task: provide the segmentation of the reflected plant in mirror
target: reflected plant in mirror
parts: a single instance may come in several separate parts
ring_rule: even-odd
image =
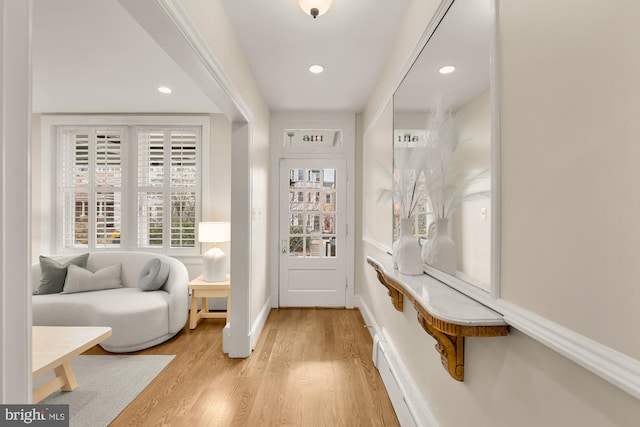
[[[422,256],[427,272],[450,284],[463,283],[474,285],[486,291],[490,290],[492,259],[492,193],[492,114],[493,110],[490,80],[491,67],[490,52],[494,6],[490,0],[454,0],[433,34],[426,38],[425,45],[394,94],[394,166],[393,175],[395,179],[402,177],[405,188],[414,188],[416,197],[408,199],[400,194],[394,195],[394,238],[398,235],[398,225],[403,216],[402,209],[410,201],[413,232],[423,243]]]
[[[419,214],[426,210],[425,176],[427,164],[426,147],[424,143],[424,132],[417,132],[414,136],[406,133],[399,138],[406,139],[406,143],[394,146],[394,165],[393,172],[384,171],[384,168],[379,169],[388,176],[387,182],[391,183],[391,188],[380,188],[378,202],[392,200],[394,223],[393,255],[394,265],[402,274],[415,275],[423,275],[423,269],[421,255],[421,249],[415,234],[416,220],[420,215],[424,220],[424,215]],[[426,222],[422,221],[417,226],[422,228],[423,233],[426,232]]]
[[[464,202],[487,199],[491,197],[490,184],[490,168],[476,169],[469,167],[468,152],[463,146],[474,141],[460,141],[456,114],[450,109],[444,109],[442,101],[442,94],[436,92],[426,128],[426,136],[424,167],[424,194],[428,207],[428,215],[433,216],[422,250],[422,259],[424,263],[451,275],[457,275],[457,253],[456,244],[449,234],[449,222],[455,212],[461,207]]]

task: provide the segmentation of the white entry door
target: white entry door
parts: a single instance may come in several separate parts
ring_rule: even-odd
[[[346,170],[345,161],[341,159],[280,159],[280,211],[279,216],[280,232],[279,305],[285,307],[305,307],[313,306],[328,307],[344,307],[346,300],[346,236],[347,230],[346,217]]]

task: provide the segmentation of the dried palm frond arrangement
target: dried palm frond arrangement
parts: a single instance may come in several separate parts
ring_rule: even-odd
[[[431,110],[426,127],[427,131],[424,141],[412,147],[394,147],[394,169],[391,175],[392,188],[380,190],[378,201],[391,200],[398,205],[401,218],[410,218],[415,215],[422,201],[426,200],[430,210],[436,218],[448,218],[466,201],[482,200],[490,197],[490,169],[471,170],[464,167],[464,150],[460,150],[457,132],[457,120],[453,111],[442,109],[442,96],[435,96],[434,106]]]
[[[457,133],[457,119],[452,110],[443,110],[441,97],[437,96],[427,124],[428,133],[426,142],[427,158],[427,165],[425,169],[425,182],[427,198],[431,210],[437,218],[449,218],[464,202],[485,199],[491,196],[490,185],[490,169],[471,170],[464,167],[464,150],[460,150],[460,143]]]
[[[420,178],[424,171],[426,163],[425,147],[394,147],[394,167],[392,173],[381,165],[379,165],[379,169],[387,179],[390,184],[390,188],[380,188],[378,196],[378,202],[384,202],[391,201],[394,205],[394,212],[398,211],[400,218],[412,218],[417,212],[421,201],[426,199],[427,195],[424,180]]]

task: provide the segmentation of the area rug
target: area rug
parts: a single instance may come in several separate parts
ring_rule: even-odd
[[[91,356],[75,357],[71,362],[72,369],[76,377],[78,388],[71,392],[58,391],[43,400],[39,404],[69,404],[70,422],[70,427],[106,427],[168,364],[176,356],[172,355],[125,355]],[[34,388],[53,378],[53,373],[44,376],[34,381]]]

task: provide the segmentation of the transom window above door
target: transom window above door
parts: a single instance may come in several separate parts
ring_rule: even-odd
[[[283,131],[283,146],[288,147],[310,148],[317,147],[337,147],[343,145],[343,139],[342,130],[334,129],[288,129]]]

